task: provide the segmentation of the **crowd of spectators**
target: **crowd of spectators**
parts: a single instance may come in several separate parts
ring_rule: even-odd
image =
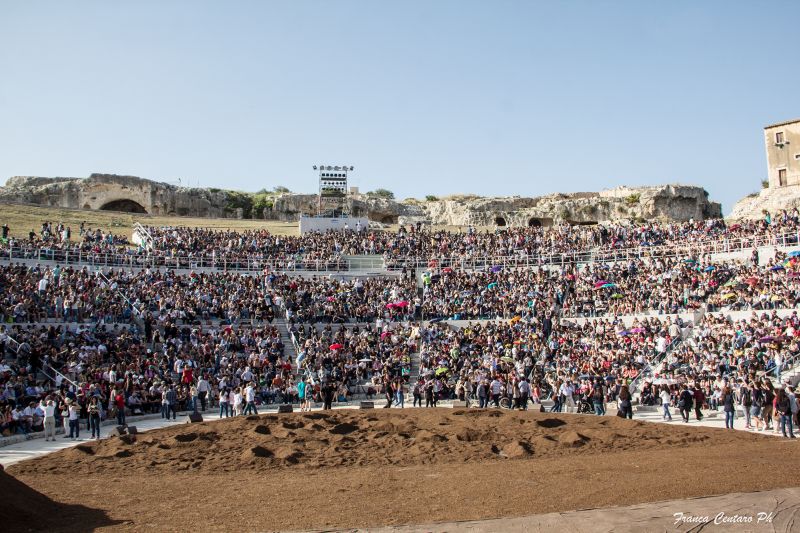
[[[250,412],[265,403],[345,400],[354,393],[385,394],[389,405],[403,406],[407,392],[421,405],[449,399],[526,408],[531,401],[554,400],[553,409],[603,413],[607,402],[616,401],[623,415],[631,415],[632,384],[641,384],[642,403],[687,405],[684,388],[691,387],[694,406],[724,407],[730,393],[744,407],[744,390],[769,388],[767,377],[780,381],[780,373],[799,352],[797,314],[781,318],[774,309],[794,307],[800,299],[795,273],[797,259],[776,251],[774,261],[712,261],[703,252],[704,245],[732,238],[755,239],[797,231],[797,212],[755,222],[729,226],[720,221],[659,224],[510,229],[505,231],[452,233],[411,227],[395,233],[363,229],[290,237],[275,236],[266,231],[233,232],[182,228],[149,228],[153,246],[135,248],[111,233],[81,227],[74,243],[71,228],[47,223],[26,241],[4,236],[8,247],[101,253],[111,251],[134,258],[157,256],[220,263],[263,262],[264,268],[249,275],[223,270],[179,273],[174,270],[118,268],[103,272],[82,266],[3,264],[0,270],[0,352],[7,358],[0,370],[0,407],[3,432],[27,432],[44,425],[47,413],[91,427],[93,415],[125,417],[126,413],[158,413],[174,419],[176,411],[219,407],[221,414]],[[378,277],[298,276],[286,272],[308,262],[336,271],[345,255],[382,255],[391,266],[432,260],[420,281],[410,273]],[[616,250],[650,250],[644,256],[618,261],[521,267],[487,264],[475,271],[444,265],[453,259],[609,252]],[[703,308],[763,312],[737,322],[707,312],[689,340],[678,344],[689,324],[659,316]],[[286,317],[294,351],[285,347],[275,317]],[[448,320],[506,319],[455,326],[436,322]],[[624,323],[617,315],[655,314]],[[663,244],[692,251],[661,253]],[[413,354],[420,352],[419,370],[413,373]],[[774,395],[780,402],[793,398],[786,392]]]

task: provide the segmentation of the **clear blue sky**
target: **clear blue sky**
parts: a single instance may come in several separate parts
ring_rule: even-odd
[[[728,213],[735,199],[758,189],[766,173],[762,129],[768,123],[800,117],[800,69],[797,64],[800,2],[676,1],[651,2],[559,1],[225,1],[1,1],[0,6],[0,180],[13,175],[86,176],[93,172],[128,174],[154,179],[254,191],[282,184],[302,193],[316,191],[315,163],[351,164],[357,167],[351,184],[366,190],[382,187],[393,190],[398,198],[463,192],[528,195],[601,189],[614,186],[681,182],[704,186]]]

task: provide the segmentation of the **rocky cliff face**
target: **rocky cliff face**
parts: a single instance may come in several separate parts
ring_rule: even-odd
[[[386,223],[408,223],[421,222],[439,225],[468,226],[547,226],[560,223],[589,224],[619,220],[679,220],[721,218],[721,204],[708,201],[708,193],[700,187],[673,185],[637,188],[621,187],[602,191],[551,195],[539,197],[493,197],[457,196],[435,201],[395,201],[368,195],[354,195],[346,199],[347,210],[355,216],[366,216],[371,220]],[[178,187],[136,177],[93,173],[89,178],[12,177],[0,191],[0,202],[17,202],[56,207],[115,210],[162,215],[178,215],[208,217],[233,217],[252,206],[252,195],[216,189]],[[318,210],[318,197],[313,194],[285,194],[273,199],[272,207],[251,215],[271,219],[292,221],[303,215],[315,215]]]
[[[435,224],[488,226],[547,226],[560,223],[587,224],[619,220],[641,219],[648,220],[698,220],[721,217],[721,207],[719,203],[709,202],[707,192],[700,187],[668,185],[666,186],[633,188],[621,187],[594,193],[557,194],[534,198],[515,197],[495,198],[457,198],[424,203],[425,215],[429,221]]]
[[[148,180],[133,176],[124,176],[109,174],[93,174],[87,178],[72,178],[12,177],[6,183],[5,187],[0,188],[0,201],[32,204],[55,207],[124,211],[160,215],[184,215],[218,217],[232,216],[235,210],[228,207],[228,194],[223,191],[214,191],[207,189],[179,187],[172,185]]]
[[[740,200],[735,204],[731,213],[728,218],[736,220],[753,220],[763,218],[764,210],[773,214],[778,213],[783,209],[790,211],[795,208],[800,209],[800,185],[793,185],[782,187],[772,187],[761,190],[758,194],[750,195]]]

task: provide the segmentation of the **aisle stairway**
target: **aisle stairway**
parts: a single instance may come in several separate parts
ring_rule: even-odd
[[[292,336],[289,332],[289,325],[286,318],[276,317],[273,323],[280,333],[281,341],[284,346],[284,354],[288,359],[294,368],[298,353],[297,348],[292,340]]]

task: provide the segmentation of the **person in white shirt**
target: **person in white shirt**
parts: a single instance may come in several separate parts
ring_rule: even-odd
[[[561,385],[559,393],[564,397],[564,402],[566,406],[566,412],[575,412],[576,406],[574,400],[574,388],[570,380]]]
[[[257,415],[258,413],[257,408],[255,404],[255,388],[251,381],[245,389],[245,401],[246,403],[243,414],[246,415],[252,412]]]
[[[670,410],[671,396],[667,385],[663,385],[660,394],[660,396],[663,409],[663,413],[662,418],[665,420],[672,421],[672,418]]]
[[[55,402],[50,398],[45,404],[43,401],[41,407],[44,412],[44,423],[43,421],[44,428],[45,440],[48,441],[50,440],[55,441]]]
[[[241,393],[241,388],[237,387],[234,393],[234,399],[233,403],[234,409],[234,415],[237,416],[241,415],[243,411],[242,405],[243,397]]]
[[[73,440],[79,439],[80,423],[79,417],[80,413],[80,407],[74,402],[70,402],[68,409],[69,425],[70,431],[69,438]]]
[[[219,392],[219,418],[223,418],[223,412],[225,417],[230,417],[229,405],[229,391],[221,386]]]
[[[205,411],[208,397],[210,390],[210,385],[208,381],[204,375],[200,377],[197,383],[197,392],[199,400],[201,405],[202,411]]]

